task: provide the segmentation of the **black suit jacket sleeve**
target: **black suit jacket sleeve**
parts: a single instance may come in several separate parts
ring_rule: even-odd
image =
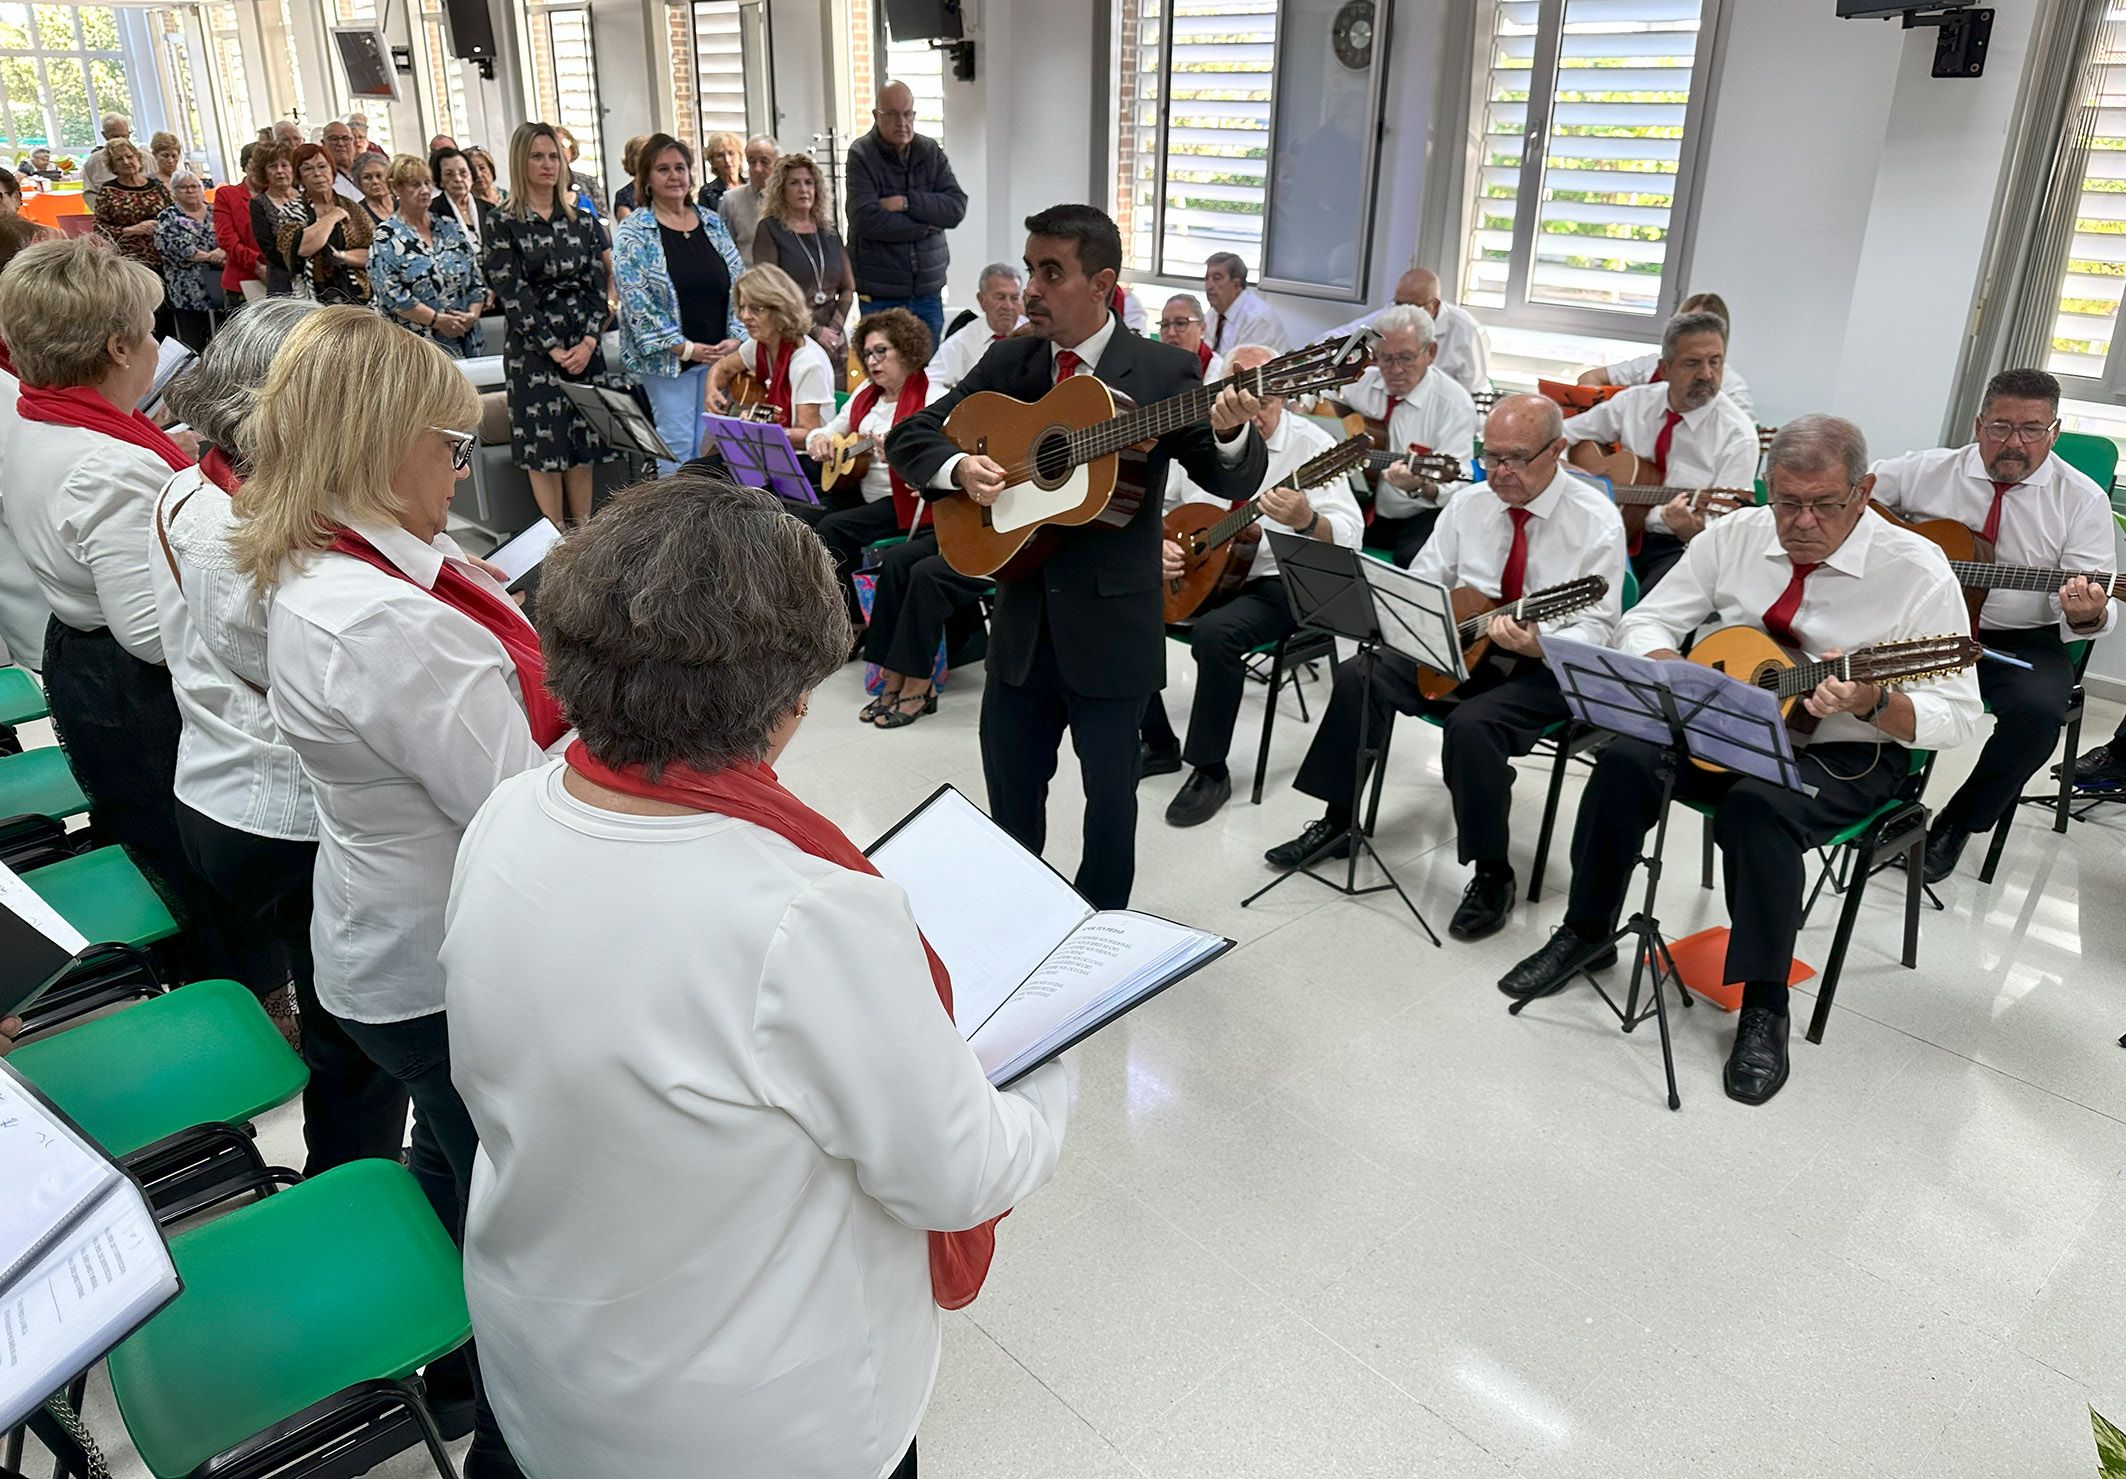
[[[954,408],[971,393],[994,390],[1023,399],[1039,398],[1041,376],[1032,364],[1037,354],[1045,364],[1048,358],[1047,341],[1031,336],[1025,339],[998,342],[943,398],[890,429],[885,445],[888,460],[907,484],[931,499],[948,492],[928,486],[945,463],[962,450],[945,434],[945,423]]]

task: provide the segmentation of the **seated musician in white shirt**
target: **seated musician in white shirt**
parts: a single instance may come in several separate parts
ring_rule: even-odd
[[[1205,295],[1211,308],[1209,334],[1214,353],[1229,353],[1242,345],[1260,344],[1282,354],[1291,344],[1281,316],[1257,290],[1248,285],[1248,266],[1236,253],[1218,252],[1206,258]]]
[[[1206,383],[1219,378],[1225,371],[1226,361],[1211,349],[1206,340],[1204,309],[1193,294],[1181,293],[1168,299],[1160,317],[1158,339],[1196,355]]]
[[[1194,826],[1210,819],[1232,794],[1227,758],[1245,686],[1247,653],[1297,630],[1275,555],[1266,538],[1236,547],[1233,559],[1247,560],[1245,584],[1221,598],[1216,592],[1194,617],[1190,645],[1198,673],[1185,744],[1178,748],[1159,693],[1149,697],[1142,734],[1146,774],[1173,773],[1184,759],[1193,770],[1164,813],[1170,826]],[[1291,488],[1287,481],[1303,463],[1335,446],[1338,440],[1318,424],[1286,409],[1283,399],[1269,396],[1253,419],[1267,446],[1269,462],[1260,486],[1264,517],[1239,539],[1250,540],[1260,531],[1290,534],[1358,549],[1363,531],[1363,516],[1343,477],[1311,490]],[[1237,349],[1230,359],[1233,370],[1256,368],[1275,357],[1266,347],[1248,345]],[[1162,550],[1167,576],[1176,578],[1184,569],[1181,545],[1166,539]],[[1183,479],[1181,501],[1233,507]]]
[[[2049,589],[1997,589],[1984,598],[1977,635],[1989,648],[2012,653],[2032,667],[1984,663],[1978,673],[1981,694],[1996,722],[1971,774],[1934,817],[1923,867],[1928,882],[1939,882],[1953,871],[1969,835],[1992,829],[2050,755],[2063,725],[2074,677],[2066,643],[2104,635],[2116,624],[2108,589],[2084,577],[2115,571],[2114,528],[2107,494],[2051,451],[2058,429],[2059,383],[2041,369],[2007,369],[1991,378],[1975,421],[1975,444],[1913,452],[1875,464],[1875,500],[1910,521],[1953,519],[1993,543],[1997,564],[2076,572]]]
[[[1443,299],[1438,275],[1432,268],[1416,267],[1402,274],[1395,288],[1394,305],[1420,307],[1432,316],[1439,345],[1437,368],[1474,395],[1490,390],[1489,341],[1481,325],[1466,309]],[[1365,327],[1377,327],[1386,309],[1352,320],[1332,332],[1340,337]]]
[[[1337,392],[1336,399],[1371,422],[1385,422],[1381,449],[1403,453],[1419,450],[1441,454],[1466,464],[1474,452],[1477,415],[1469,393],[1450,376],[1437,372],[1436,326],[1425,309],[1400,304],[1378,315],[1373,325],[1381,336],[1374,346],[1374,363],[1359,380]],[[1367,544],[1391,552],[1395,564],[1408,566],[1429,538],[1442,508],[1464,484],[1441,485],[1405,465],[1391,464],[1377,476]]]
[[[1969,622],[1955,577],[1937,545],[1865,512],[1871,488],[1864,436],[1850,421],[1814,414],[1787,423],[1773,440],[1769,455],[1770,504],[1729,514],[1694,540],[1659,589],[1623,617],[1614,646],[1654,658],[1673,658],[1697,632],[1741,625],[1767,632],[1788,648],[1818,659],[1878,643],[1962,632]],[[1978,680],[1967,670],[1900,688],[1828,678],[1798,704],[1822,722],[1810,735],[1793,735],[1809,795],[1727,772],[1679,766],[1674,793],[1678,799],[1714,802],[1713,833],[1722,850],[1731,930],[1722,980],[1745,983],[1736,1039],[1722,1079],[1729,1098],[1760,1105],[1778,1092],[1788,1075],[1788,979],[1801,916],[1806,852],[1902,793],[1911,779],[1908,747],[1940,750],[1968,740],[1980,711]],[[1659,746],[1621,736],[1602,749],[1581,802],[1572,845],[1573,880],[1563,927],[1499,981],[1501,992],[1525,1000],[1558,991],[1582,969],[1600,970],[1617,963],[1612,938],[1636,861],[1660,803]]]
[[[1588,370],[1580,375],[1577,383],[1592,387],[1613,386],[1628,387],[1661,382],[1665,377],[1659,352],[1632,357]],[[1723,365],[1721,394],[1754,419],[1753,400],[1744,378],[1730,365]],[[1728,323],[1731,338],[1732,318],[1724,298],[1715,293],[1697,293],[1685,298],[1678,310],[1683,313],[1707,312],[1715,314]]]
[[[976,299],[977,316],[945,338],[932,359],[928,371],[929,380],[941,392],[955,386],[995,342],[1010,335],[1026,321],[1023,312],[1024,277],[1020,266],[998,261],[982,269]]]
[[[1265,856],[1272,867],[1291,868],[1311,859],[1345,857],[1348,828],[1364,782],[1356,772],[1362,705],[1371,704],[1365,733],[1383,737],[1395,713],[1444,715],[1443,767],[1457,825],[1459,856],[1476,870],[1449,928],[1458,940],[1482,939],[1504,926],[1517,891],[1508,853],[1513,757],[1529,754],[1545,729],[1570,715],[1537,641],[1543,630],[1584,642],[1605,643],[1619,617],[1624,564],[1621,521],[1608,497],[1564,468],[1560,409],[1543,397],[1520,395],[1503,399],[1486,420],[1484,464],[1489,478],[1449,503],[1432,538],[1410,567],[1414,574],[1452,589],[1467,586],[1504,600],[1518,599],[1594,574],[1608,583],[1601,600],[1538,627],[1495,615],[1488,630],[1494,648],[1452,696],[1435,702],[1420,695],[1414,663],[1391,653],[1341,664],[1330,704],[1294,784],[1299,791],[1327,802],[1325,815]]]
[[[1752,494],[1760,448],[1753,421],[1723,395],[1727,323],[1715,313],[1679,313],[1664,326],[1661,382],[1633,387],[1566,421],[1565,434],[1570,442],[1616,443],[1639,460],[1641,486],[1649,482],[1683,490],[1731,489],[1745,501]],[[1650,591],[1681,555],[1683,546],[1705,527],[1707,517],[1732,505],[1722,498],[1701,511],[1688,493],[1681,492],[1646,517],[1643,543],[1630,551],[1642,591]]]

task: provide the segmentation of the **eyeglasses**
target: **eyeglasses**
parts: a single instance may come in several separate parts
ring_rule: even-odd
[[[1203,320],[1193,317],[1161,319],[1158,326],[1163,330],[1170,330],[1175,331],[1184,330],[1194,324],[1200,324]]]
[[[874,108],[873,113],[874,117],[882,121],[902,121],[913,122],[918,114],[913,110],[891,110]]]
[[[1385,369],[1404,369],[1415,368],[1423,358],[1422,352],[1400,352],[1386,355],[1377,355],[1373,358],[1375,364]]]
[[[1809,500],[1771,498],[1768,502],[1776,517],[1789,520],[1797,520],[1805,514],[1813,514],[1818,521],[1853,504],[1861,496],[1856,485],[1844,497]]]
[[[1536,462],[1553,453],[1555,447],[1546,447],[1537,451],[1528,453],[1502,452],[1487,449],[1477,459],[1487,472],[1503,470],[1514,471],[1524,470]]]
[[[2002,442],[2014,440],[2026,443],[2033,443],[2056,431],[2060,424],[2058,418],[2048,423],[2012,423],[1998,420],[1985,422],[1980,427],[1980,431],[1987,439]]]
[[[892,345],[876,345],[864,348],[859,353],[860,359],[867,363],[875,359],[882,359],[892,352]]]
[[[439,427],[430,427],[433,431],[445,438],[451,447],[451,460],[454,471],[463,472],[470,468],[478,437],[473,433]]]

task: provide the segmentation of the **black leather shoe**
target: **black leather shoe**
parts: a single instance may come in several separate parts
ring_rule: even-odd
[[[1605,940],[1599,944],[1585,940],[1569,927],[1556,927],[1544,946],[1509,970],[1498,982],[1499,991],[1509,996],[1529,1000],[1553,994],[1569,983],[1578,971],[1608,969],[1616,964],[1617,954],[1614,944]]]
[[[1971,834],[1948,823],[1937,822],[1928,835],[1924,850],[1923,865],[1923,877],[1928,884],[1940,883],[1954,872],[1963,850]]]
[[[1488,878],[1480,874],[1470,882],[1450,923],[1449,934],[1458,940],[1473,941],[1488,937],[1503,927],[1513,908],[1516,897],[1516,879],[1509,871],[1501,877]]]
[[[1741,1011],[1735,1042],[1722,1076],[1727,1097],[1746,1104],[1759,1105],[1769,1101],[1787,1081],[1789,1070],[1788,1044],[1791,1026],[1791,1017],[1763,1008],[1745,1008]]]
[[[1230,797],[1232,789],[1230,775],[1213,778],[1200,768],[1192,772],[1166,810],[1165,819],[1169,825],[1180,827],[1196,826],[1211,819]]]
[[[1140,741],[1140,777],[1160,776],[1178,773],[1182,767],[1182,756],[1178,746],[1157,750]]]
[[[1343,860],[1349,854],[1349,841],[1344,829],[1333,826],[1325,817],[1310,823],[1298,837],[1265,851],[1265,859],[1272,867],[1283,870],[1293,869],[1311,858],[1315,861]],[[1335,843],[1316,855],[1334,837]]]
[[[2077,785],[2103,788],[2126,784],[2126,758],[2113,743],[2106,743],[2083,753],[2072,762],[2072,780]],[[2054,776],[2059,774],[2060,767],[2054,767]]]

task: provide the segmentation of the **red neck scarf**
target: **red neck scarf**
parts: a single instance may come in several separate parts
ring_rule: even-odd
[[[790,361],[796,346],[796,340],[786,340],[775,351],[771,365],[763,367],[757,374],[768,404],[778,410],[780,424],[786,427],[794,425],[794,413],[789,372]],[[756,364],[760,353],[756,348]]]
[[[1196,353],[1202,372],[1207,375],[1213,358],[1213,354],[1207,343],[1199,342]]]
[[[19,390],[18,407],[22,419],[85,429],[146,450],[161,459],[174,472],[194,466],[193,460],[151,419],[137,411],[122,411],[95,390],[82,386],[54,389],[24,385]]]
[[[906,485],[899,473],[888,464],[894,508],[898,527],[912,531],[917,521],[928,514],[928,504]],[[895,426],[924,408],[927,401],[927,377],[921,370],[909,375],[899,393],[891,420]],[[861,425],[880,399],[880,392],[875,384],[867,380],[853,396],[847,408],[849,425],[853,429]],[[883,461],[883,436],[879,436],[872,455]]]
[[[566,750],[566,763],[584,778],[611,790],[743,820],[773,832],[807,854],[863,874],[878,876],[878,870],[838,827],[794,797],[764,763],[750,762],[707,773],[678,764],[664,766],[660,780],[650,781],[636,768],[621,770],[604,766],[579,739]],[[994,1255],[996,1223],[1001,1216],[969,1230],[928,1233],[933,1298],[942,1309],[965,1307],[979,1293]],[[925,940],[923,944],[935,988],[948,1017],[952,1014],[952,988],[946,968]]]
[[[548,748],[568,730],[560,707],[545,687],[543,657],[536,632],[510,601],[473,580],[445,559],[431,594],[481,626],[500,642],[516,667],[522,700],[534,740],[543,749]],[[384,573],[418,587],[418,583],[354,530],[341,526],[328,548],[366,563]]]
[[[242,486],[242,479],[235,471],[224,452],[219,447],[210,447],[202,457],[199,465],[202,476],[226,493],[234,495]]]

